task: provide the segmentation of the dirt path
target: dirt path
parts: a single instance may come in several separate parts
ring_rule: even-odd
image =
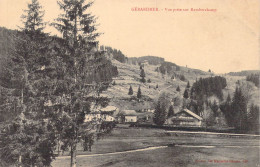
[[[83,155],[77,155],[77,157],[93,157],[98,156],[113,155],[128,153],[131,153],[145,151],[153,150],[163,148],[169,147],[167,146],[159,146],[157,147],[150,147],[142,149],[131,150],[127,151],[116,152],[110,153],[99,154]],[[55,158],[57,159],[69,159],[72,157],[68,156],[62,156],[60,157]]]

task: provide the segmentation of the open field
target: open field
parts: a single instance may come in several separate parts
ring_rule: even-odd
[[[80,149],[78,152],[79,156],[77,157],[78,166],[85,167],[89,166],[93,167],[110,166],[122,167],[123,166],[155,166],[162,167],[173,166],[244,166],[259,166],[259,137],[243,137],[219,135],[204,135],[194,134],[172,133],[157,129],[131,128],[124,128],[116,128],[110,135],[103,139],[96,142],[93,147],[91,152],[84,152]],[[69,166],[70,160],[69,156],[62,156],[64,157],[59,157],[51,164],[55,167],[64,167]]]

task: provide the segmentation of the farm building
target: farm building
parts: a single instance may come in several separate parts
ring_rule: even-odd
[[[152,117],[153,113],[149,112],[137,112],[134,110],[125,110],[119,115],[121,115],[121,119],[120,119],[122,123],[126,123],[141,122],[148,122],[152,120]]]
[[[182,109],[181,111],[175,114],[167,120],[167,122],[169,125],[180,126],[186,126],[184,127],[190,126],[194,126],[198,127],[202,126],[202,118],[196,114],[191,111],[187,109]]]

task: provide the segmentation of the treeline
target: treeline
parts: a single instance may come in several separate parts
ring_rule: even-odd
[[[131,63],[136,65],[145,62],[143,61],[148,61],[149,64],[153,65],[157,65],[163,62],[164,62],[164,58],[153,56],[144,56],[140,57],[136,58],[138,57],[130,57],[128,58]]]
[[[229,72],[228,75],[237,76],[247,76],[253,74],[259,74],[260,72],[260,70],[246,70],[248,71],[234,72]]]
[[[159,70],[159,72],[163,73],[161,74],[166,74],[167,71],[168,74],[173,72],[176,71],[180,71],[180,66],[179,66],[174,63],[168,62],[165,62],[161,63],[161,64],[158,70]]]
[[[190,94],[193,99],[198,100],[205,99],[205,98],[210,96],[215,95],[221,100],[223,100],[223,94],[222,89],[224,89],[227,85],[226,79],[224,77],[216,76],[215,77],[205,78],[201,78],[194,83],[193,83]]]
[[[246,78],[247,81],[250,81],[254,83],[255,85],[255,86],[259,87],[260,85],[259,84],[260,74],[250,74],[252,75],[248,75]]]
[[[114,59],[115,59],[122,63],[126,63],[128,59],[121,51],[108,46],[103,46],[103,44],[100,48],[100,50],[106,50],[107,52],[112,54]]]

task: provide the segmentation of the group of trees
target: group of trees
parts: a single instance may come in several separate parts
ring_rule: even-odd
[[[250,81],[254,83],[256,85],[254,86],[260,87],[259,82],[260,78],[260,74],[250,74],[252,75],[248,75],[246,78],[247,81]]]
[[[234,93],[234,95],[232,99],[231,99],[229,94],[226,100],[226,101],[221,104],[220,104],[219,108],[223,113],[226,119],[228,126],[234,127],[239,130],[244,131],[252,130],[253,131],[258,132],[259,130],[259,107],[253,104],[252,103],[249,107],[248,105],[248,101],[245,96],[241,89],[242,88],[237,87]]]
[[[166,119],[174,115],[174,110],[172,104],[171,106],[171,101],[169,95],[165,93],[162,93],[159,97],[155,105],[155,109],[153,118],[153,122],[157,125],[161,126],[162,125],[165,123]]]
[[[223,94],[222,89],[224,89],[227,85],[226,79],[224,77],[216,76],[215,77],[203,78],[201,78],[194,83],[193,84],[192,88],[190,93],[192,98],[196,100],[202,99],[206,100],[205,99],[210,96],[215,95],[221,100],[223,100]]]
[[[148,61],[149,64],[154,65],[158,65],[163,62],[164,62],[164,58],[153,56],[144,56],[140,57],[129,57],[128,59],[130,63],[131,61],[131,63],[136,65],[140,64],[139,65],[145,61]]]
[[[126,63],[128,59],[120,50],[114,49],[113,48],[108,46],[103,46],[103,44],[100,48],[101,50],[105,50],[109,53],[113,55],[113,58],[117,60],[122,63]]]
[[[85,150],[89,149],[94,137],[106,133],[111,130],[111,126],[105,124],[100,120],[96,120],[88,123],[84,123],[85,115],[91,112],[90,109],[92,105],[107,105],[107,100],[98,96],[98,92],[106,85],[112,81],[112,77],[117,74],[117,70],[110,61],[106,60],[100,52],[91,52],[93,45],[95,47],[96,39],[100,34],[96,32],[96,18],[86,12],[93,3],[86,3],[85,0],[65,0],[57,1],[63,13],[58,17],[52,25],[62,34],[62,38],[52,37],[42,32],[46,24],[42,22],[44,13],[41,6],[37,0],[32,0],[28,7],[23,17],[24,21],[24,26],[21,32],[17,32],[14,37],[13,48],[8,54],[5,59],[1,59],[1,64],[6,64],[2,67],[4,75],[0,79],[1,88],[0,111],[5,116],[1,119],[0,130],[0,156],[2,165],[7,166],[16,164],[22,166],[50,166],[52,160],[55,156],[54,153],[58,145],[64,151],[70,150],[71,160],[71,166],[76,167],[77,144],[82,141]]]
[[[174,63],[168,62],[162,62],[158,70],[163,74],[169,73],[167,74],[174,72],[175,71],[179,71],[180,69],[180,67]]]
[[[137,93],[137,97],[139,100],[142,96],[142,94],[140,86],[139,87]],[[133,89],[131,85],[130,85],[128,93],[128,95],[133,95]]]

